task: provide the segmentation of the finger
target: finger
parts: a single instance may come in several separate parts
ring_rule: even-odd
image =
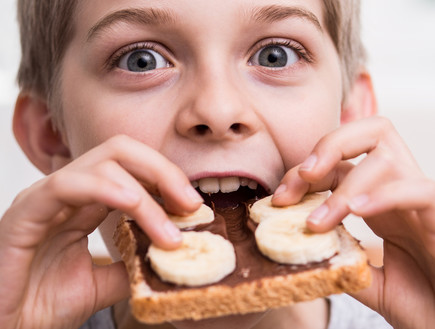
[[[299,166],[293,168],[287,172],[273,196],[272,203],[276,206],[287,206],[299,202],[306,193],[326,191],[327,190],[334,190],[354,167],[352,163],[346,161],[342,161],[330,172],[323,179],[316,181],[308,182],[299,175]]]
[[[307,182],[301,178],[298,172],[300,166],[297,166],[288,171],[281,180],[280,184],[275,191],[272,198],[272,204],[275,206],[286,206],[290,205],[295,204],[300,201],[305,194],[312,188],[311,184]]]
[[[66,173],[60,171],[38,182],[20,194],[5,214],[1,222],[2,226],[2,237],[13,247],[25,249],[32,249],[37,247],[51,228],[69,219],[69,207],[79,207],[95,203],[104,204],[113,208],[130,209],[138,205],[141,197],[136,193],[105,179],[80,173]],[[99,223],[90,221],[89,225],[95,229]]]
[[[383,268],[378,268],[370,266],[372,281],[371,285],[367,288],[358,292],[348,294],[350,295],[358,300],[370,308],[380,313],[383,309],[381,304],[378,302],[382,301],[382,296],[378,296],[383,293],[383,286],[385,278]]]
[[[137,219],[139,224],[156,244],[163,248],[169,249],[177,247],[181,241],[181,236],[178,229],[171,223],[162,209],[142,187],[131,177],[126,178],[119,165],[117,171],[112,168],[111,172],[113,176],[109,179],[104,176],[100,177],[92,173],[83,172],[69,168],[65,168],[37,183],[19,196],[9,210],[6,218],[5,225],[11,218],[14,222],[6,228],[11,231],[7,236],[16,237],[10,241],[11,246],[25,249],[29,248],[34,249],[43,241],[49,230],[54,226],[59,225],[69,219],[71,207],[77,208],[94,203],[103,204],[111,208],[119,209]],[[93,231],[102,220],[96,221],[91,217],[86,221],[89,225],[88,230]],[[117,176],[120,184],[115,181]]]
[[[123,262],[117,262],[112,264],[100,267],[96,267],[94,270],[95,280],[97,292],[96,311],[109,307],[129,297],[130,293],[129,282],[127,271]]]
[[[370,153],[378,148],[393,155],[397,162],[403,166],[418,167],[408,149],[388,119],[377,117],[371,117],[365,119],[352,122],[343,126],[321,139],[314,149],[312,153],[300,167],[300,173],[301,177],[309,182],[318,180],[332,170],[340,161],[354,158],[362,154]]]
[[[108,157],[117,162],[144,185],[150,192],[154,192],[160,194],[164,200],[166,209],[171,212],[181,215],[192,212],[197,209],[203,201],[201,197],[191,185],[185,174],[174,164],[158,152],[152,149],[144,144],[126,136],[117,136],[112,138],[95,150],[85,155],[83,160],[91,163],[98,163],[107,160]]]
[[[348,204],[350,199],[357,195],[362,194],[375,189],[396,177],[394,166],[394,159],[391,157],[385,157],[384,153],[379,150],[375,150],[365,158],[356,166],[351,170],[338,182],[338,186],[334,192],[324,204],[323,207],[313,212],[308,219],[308,227],[317,232],[324,232],[330,230],[342,221],[350,212]]]
[[[32,198],[35,210],[39,215],[41,220],[54,217],[53,222],[64,221],[70,218],[64,213],[68,206],[81,207],[92,203],[104,204],[111,208],[119,209],[134,218],[154,243],[160,247],[167,249],[172,249],[178,247],[181,242],[181,235],[179,231],[171,221],[163,210],[155,201],[135,180],[131,180],[129,186],[127,186],[128,179],[121,181],[125,186],[120,186],[115,182],[105,177],[100,177],[91,174],[62,171],[46,181],[46,186],[42,189],[43,193],[37,193],[40,197],[44,198],[44,192],[50,195],[46,198],[52,201],[46,202],[53,207],[52,213],[44,213],[42,210],[36,209],[39,205],[44,204],[46,200],[40,200],[37,198]],[[91,217],[87,219],[89,225],[89,229],[93,230],[101,223],[102,219],[96,221],[97,218]],[[117,171],[113,176],[120,175]],[[58,203],[58,209],[53,205]],[[29,206],[26,211],[31,211]],[[36,239],[35,232],[32,233]],[[118,171],[123,172],[119,167]]]
[[[126,213],[131,217],[135,219],[138,224],[156,245],[165,249],[171,249],[179,246],[181,239],[181,235],[178,228],[170,221],[166,213],[156,201],[131,174],[124,169],[119,163],[109,160],[96,165],[94,169],[97,175],[103,180],[112,181],[124,187],[126,190],[133,191],[139,196],[139,200],[137,204],[132,204],[131,206],[125,205],[118,206],[117,208]]]
[[[391,316],[394,314],[396,324],[408,324],[403,326],[411,328],[416,326],[415,318],[411,317],[409,312],[403,312],[403,305],[413,305],[414,309],[418,310],[422,310],[422,314],[432,314],[433,306],[433,292],[426,273],[419,268],[414,258],[409,255],[403,248],[390,244],[385,244],[384,268],[376,268],[372,267],[372,283],[370,287],[366,289],[351,295],[366,305],[379,313],[385,317],[387,321],[391,321]]]
[[[125,136],[118,136],[105,143],[105,148],[109,148],[110,158],[119,162],[120,166],[137,179],[147,188],[152,191],[157,191],[161,195],[164,202],[165,209],[172,213],[181,215],[189,213],[197,209],[203,201],[201,197],[192,186],[183,172],[176,166],[161,154],[141,143]],[[179,231],[168,218],[166,214],[162,209],[149,194],[143,192],[140,203],[137,207],[129,209],[120,209],[124,211],[135,219],[140,227],[144,230],[153,242],[158,246],[165,249],[171,249],[179,246],[181,242],[181,235]],[[107,158],[107,153],[103,155]]]
[[[112,192],[106,195],[107,191],[116,191],[119,186],[93,176],[88,177],[82,174],[59,175],[51,176],[35,184],[17,197],[13,204],[5,214],[0,223],[0,241],[1,275],[0,282],[11,282],[1,290],[22,292],[22,294],[15,294],[11,295],[10,305],[15,305],[26,291],[25,286],[29,278],[30,268],[35,259],[35,254],[48,237],[57,239],[54,248],[46,249],[45,258],[50,253],[55,253],[73,241],[69,241],[61,238],[80,240],[91,231],[105,218],[106,210],[100,212],[98,208],[98,202],[110,204],[114,207],[130,207],[139,201],[135,197],[132,203],[129,195],[127,199],[122,195],[124,191],[120,190],[121,198],[116,198]],[[76,232],[90,230],[81,234],[70,234],[58,235],[53,233],[62,233],[59,229],[66,222],[64,229],[78,231]],[[70,211],[72,203],[74,208],[80,205],[79,212]],[[83,221],[76,221],[75,228],[72,223],[75,216]],[[84,217],[78,213],[89,215]]]
[[[392,210],[429,210],[435,212],[433,208],[433,202],[435,199],[435,182],[427,179],[401,179],[403,180],[393,181],[383,185],[372,191],[367,191],[366,193],[357,195],[348,201],[349,208],[357,215],[367,217],[371,217]],[[435,233],[435,220],[430,221],[422,221],[422,226],[423,224],[425,229]]]
[[[380,214],[396,210],[401,210],[416,211],[419,216],[404,216],[412,230],[417,233],[420,240],[425,246],[428,252],[435,258],[435,210],[433,204],[433,200],[435,200],[435,182],[427,179],[405,179],[407,180],[394,181],[384,185],[375,190],[363,194],[357,195],[348,201],[348,205],[352,212],[357,215],[366,218],[370,218]]]
[[[90,168],[99,175],[103,175],[108,179],[116,180],[120,184],[128,184],[128,190],[136,188],[128,175],[132,176],[137,180],[148,190],[161,196],[166,210],[172,213],[182,215],[192,212],[198,208],[203,201],[201,197],[191,185],[184,173],[176,166],[158,152],[143,144],[127,136],[117,136],[110,139],[90,152],[86,153],[79,159],[70,165],[71,169],[80,170]],[[169,220],[166,214],[148,193],[144,193],[143,189],[139,189],[140,201],[137,206],[126,208],[118,207],[136,220],[138,224],[149,236],[154,243],[160,247],[170,249],[177,247],[181,242],[181,235],[179,231]],[[120,170],[114,170],[112,162],[116,162]]]

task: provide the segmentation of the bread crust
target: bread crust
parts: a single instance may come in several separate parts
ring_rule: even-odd
[[[174,291],[162,292],[153,291],[146,281],[140,268],[145,259],[145,255],[139,255],[136,238],[131,228],[131,221],[124,215],[119,223],[114,236],[115,243],[119,250],[128,272],[131,286],[131,296],[130,303],[133,315],[141,322],[152,324],[188,319],[196,320],[233,314],[243,314],[264,311],[270,308],[280,307],[303,301],[307,301],[333,294],[355,292],[368,287],[371,283],[371,275],[366,255],[357,241],[341,225],[337,229],[340,240],[340,252],[328,261],[330,266],[304,270],[294,274],[265,277],[258,280],[242,282],[233,287],[219,283],[209,286],[183,289]]]

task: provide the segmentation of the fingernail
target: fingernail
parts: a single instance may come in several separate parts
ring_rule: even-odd
[[[360,195],[359,195],[351,199],[348,203],[349,208],[354,211],[356,211],[359,209],[360,209],[365,206],[369,202],[369,198],[368,195],[364,194]]]
[[[180,231],[172,222],[168,221],[167,220],[164,224],[164,229],[170,238],[175,242],[179,242],[183,239],[182,238]]]
[[[280,184],[282,185],[279,185],[277,189],[276,189],[274,193],[273,198],[276,197],[280,196],[282,194],[287,190],[287,186],[284,184]]]
[[[311,171],[314,167],[316,164],[318,159],[316,155],[312,154],[303,162],[299,169],[299,170],[304,171]]]
[[[200,195],[193,187],[194,186],[188,185],[185,190],[186,192],[186,194],[190,200],[196,203],[201,203],[204,201],[202,197]]]
[[[329,207],[325,204],[323,204],[320,206],[310,214],[307,220],[313,224],[317,225],[321,223],[327,215],[329,212]]]

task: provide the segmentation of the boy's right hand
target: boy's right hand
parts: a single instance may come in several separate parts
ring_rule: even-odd
[[[129,296],[127,273],[122,263],[117,263],[104,267],[94,267],[87,245],[87,236],[98,227],[111,209],[118,209],[135,218],[137,222],[157,245],[166,248],[174,248],[181,243],[181,235],[168,219],[162,208],[156,203],[151,194],[162,196],[167,210],[179,214],[191,212],[198,208],[202,200],[181,170],[153,149],[126,136],[117,136],[102,144],[19,194],[0,222],[0,322],[3,328],[77,328],[94,313]]]

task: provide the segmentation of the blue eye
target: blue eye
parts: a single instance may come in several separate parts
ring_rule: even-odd
[[[252,64],[270,68],[281,68],[285,67],[290,66],[298,62],[300,58],[299,54],[295,50],[291,48],[286,46],[276,45],[271,45],[264,47],[255,53],[251,60]]]
[[[161,55],[157,52],[153,50],[149,49],[138,49],[140,50],[131,51],[127,53],[120,58],[119,64],[119,68],[129,71],[134,72],[143,72],[166,67],[169,67],[170,63]]]

